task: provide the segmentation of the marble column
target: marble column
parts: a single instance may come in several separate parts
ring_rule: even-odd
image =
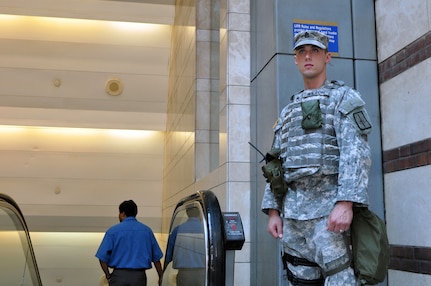
[[[242,250],[235,255],[235,277],[234,285],[250,285],[250,204],[250,151],[248,143],[250,139],[250,21],[250,1],[244,0],[231,1],[221,0],[220,5],[220,131],[219,157],[220,166],[224,166],[227,178],[226,187],[226,209],[240,212],[244,225],[246,240]]]

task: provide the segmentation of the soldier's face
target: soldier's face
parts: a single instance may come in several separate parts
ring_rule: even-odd
[[[310,79],[318,77],[324,73],[326,73],[326,64],[330,62],[331,56],[328,52],[316,46],[310,45],[304,45],[295,50],[295,64],[297,65],[298,69],[304,77]]]

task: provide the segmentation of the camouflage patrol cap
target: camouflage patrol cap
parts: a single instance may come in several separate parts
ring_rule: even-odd
[[[305,45],[313,45],[326,50],[328,49],[328,45],[329,39],[325,34],[315,31],[302,31],[295,36],[295,43],[294,50],[295,50],[299,47]]]

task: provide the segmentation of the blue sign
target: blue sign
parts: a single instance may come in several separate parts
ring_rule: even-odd
[[[300,32],[308,30],[317,31],[322,33],[328,36],[329,40],[328,47],[328,51],[332,53],[338,53],[338,26],[333,23],[327,23],[327,24],[320,22],[317,23],[312,21],[302,22],[293,22],[293,37]]]

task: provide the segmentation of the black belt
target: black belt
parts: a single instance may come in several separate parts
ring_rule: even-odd
[[[145,273],[146,269],[145,268],[141,268],[137,269],[133,268],[115,268],[114,270],[130,271],[137,271],[141,272],[144,271]]]
[[[305,266],[316,267],[320,267],[317,263],[313,262],[310,261],[304,258],[297,257],[289,254],[288,253],[284,253],[282,257],[283,262],[287,262],[286,261],[295,266],[301,265]]]
[[[296,277],[288,268],[287,270],[287,277],[291,284],[295,286],[323,286],[324,284],[324,278],[322,277],[312,280],[303,279]]]
[[[318,264],[314,262],[312,262],[304,258],[294,256],[287,253],[284,253],[282,257],[283,265],[287,273],[287,277],[291,284],[295,286],[322,286],[324,283],[324,279],[322,276],[319,278],[311,280],[299,278],[294,275],[290,270],[287,265],[287,262],[295,266],[301,265],[304,266],[314,267],[318,267],[320,268]]]

